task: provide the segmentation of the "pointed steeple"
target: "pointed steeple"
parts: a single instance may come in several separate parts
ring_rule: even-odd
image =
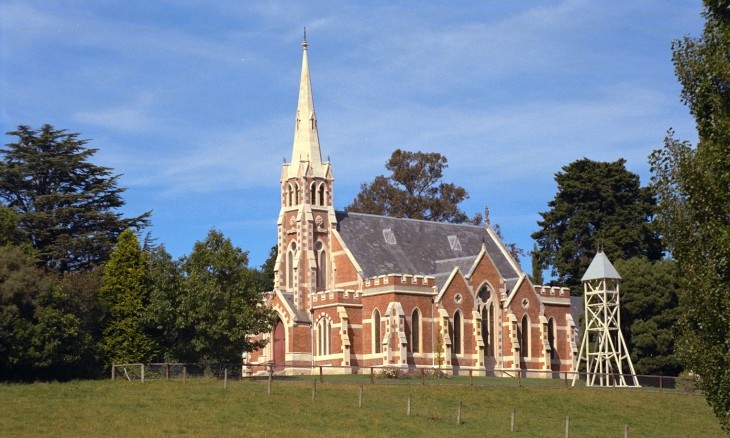
[[[315,173],[319,173],[322,166],[321,153],[318,135],[317,120],[314,105],[309,71],[307,49],[309,44],[306,38],[306,29],[302,43],[303,53],[302,66],[297,111],[296,114],[294,139],[291,163],[295,165],[300,162],[305,161],[309,162],[312,169]],[[293,166],[292,171],[297,166]]]

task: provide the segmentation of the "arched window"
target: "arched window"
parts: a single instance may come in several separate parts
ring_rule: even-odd
[[[461,354],[462,352],[461,344],[462,338],[461,340],[462,328],[461,330],[462,319],[460,311],[457,310],[454,315],[453,322],[452,354]]]
[[[294,257],[296,249],[296,243],[292,242],[289,249],[287,256],[287,289],[294,289]]]
[[[317,325],[317,354],[321,356],[331,354],[331,334],[332,328],[330,320],[324,317],[322,317]]]
[[[324,184],[321,184],[319,187],[319,197],[318,202],[319,200],[319,205],[323,206],[326,205],[325,200],[325,189]]]
[[[317,291],[326,290],[327,288],[327,270],[328,260],[326,251],[323,242],[317,241],[315,244],[315,252],[316,274],[316,287]]]
[[[380,325],[380,314],[378,310],[379,309],[375,309],[372,316],[372,326],[373,348],[373,353],[381,353],[381,346]]]
[[[521,325],[520,336],[520,353],[523,358],[527,358],[531,356],[530,351],[530,324],[528,316],[524,315],[522,319]]]
[[[316,192],[316,183],[312,182],[310,186],[310,203],[314,205],[316,204],[316,198],[315,200]]]
[[[548,334],[547,332],[548,338],[548,343],[551,351],[550,356],[552,360],[558,359],[557,344],[556,346],[555,327],[554,318],[551,317],[548,321]]]
[[[488,350],[488,355],[493,356],[495,355],[495,343],[496,335],[493,329],[489,331]],[[494,327],[495,322],[494,315],[494,305],[493,303],[488,306],[488,319],[490,327]]]
[[[416,353],[420,352],[420,340],[421,328],[420,326],[421,322],[420,313],[418,309],[414,309],[412,314],[411,323],[411,348],[412,352]]]
[[[294,205],[293,204],[293,189],[291,184],[288,184],[287,187],[287,195],[288,201],[287,205],[290,206]]]
[[[294,188],[295,193],[294,196],[295,201],[295,205],[299,205],[300,201],[299,200],[299,188],[298,184],[295,183]]]
[[[486,354],[491,357],[491,351],[490,328],[489,330],[490,325],[490,321],[488,309],[486,306],[482,307],[481,318],[481,327],[482,337],[486,345]]]

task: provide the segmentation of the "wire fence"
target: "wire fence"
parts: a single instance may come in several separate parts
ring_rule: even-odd
[[[666,390],[687,393],[695,393],[695,386],[679,377],[655,375],[636,375],[640,387],[633,386],[633,376],[629,374],[593,374],[594,377],[602,377],[604,385],[587,386],[588,373],[582,372],[573,372],[510,370],[487,371],[483,370],[442,370],[431,368],[403,368],[391,366],[353,367],[328,366],[292,367],[270,364],[223,364],[207,365],[195,363],[137,363],[133,364],[113,364],[111,370],[111,380],[137,381],[184,380],[191,378],[204,378],[263,381],[280,383],[310,381],[314,378],[321,383],[344,384],[398,384],[492,386],[575,388],[615,388],[622,387],[654,391]]]

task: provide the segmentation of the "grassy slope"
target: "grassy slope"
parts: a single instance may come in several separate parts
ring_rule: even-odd
[[[0,385],[0,436],[347,436],[504,436],[527,437],[564,436],[565,416],[570,414],[570,435],[577,437],[621,437],[625,423],[629,425],[629,437],[719,437],[724,436],[703,397],[677,394],[669,391],[567,389],[560,387],[516,387],[421,386],[415,381],[400,385],[364,384],[362,410],[357,407],[359,383],[318,384],[316,401],[312,401],[312,380],[274,384],[273,396],[267,395],[267,383],[229,381],[227,391],[220,380],[190,379],[184,384],[180,381],[134,382],[89,381],[25,385]],[[462,424],[456,427],[456,406],[462,401]],[[509,432],[512,408],[516,410],[516,433]],[[412,414],[406,417],[406,398],[412,393]]]

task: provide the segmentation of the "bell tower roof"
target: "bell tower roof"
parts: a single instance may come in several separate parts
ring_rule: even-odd
[[[308,48],[309,44],[306,38],[306,29],[302,43],[303,53],[301,75],[297,108],[295,122],[295,128],[291,162],[290,172],[296,172],[300,163],[307,162],[315,175],[323,174],[322,169],[322,163],[320,146],[318,134],[317,119],[314,106],[308,61]]]
[[[598,251],[581,280],[583,282],[600,279],[613,279],[620,280],[621,277],[603,251]]]

